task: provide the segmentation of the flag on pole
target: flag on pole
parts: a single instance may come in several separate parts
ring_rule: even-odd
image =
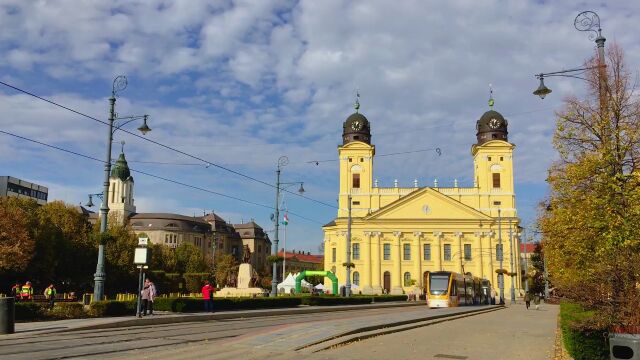
[[[286,212],[283,217],[283,221],[282,224],[286,226],[287,225],[288,225],[289,220],[288,215]]]

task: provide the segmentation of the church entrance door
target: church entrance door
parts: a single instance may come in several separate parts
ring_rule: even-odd
[[[390,293],[391,287],[391,277],[390,272],[386,271],[384,273],[384,281],[383,281],[385,293],[388,294]]]

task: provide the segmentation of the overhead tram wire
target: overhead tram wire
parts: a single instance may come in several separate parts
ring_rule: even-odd
[[[168,182],[216,195],[256,206],[262,207],[271,210],[275,209],[271,206],[262,204],[248,200],[207,189],[168,178],[143,171],[130,168],[130,171]],[[56,146],[9,132],[0,130],[0,133],[11,136],[26,141],[81,157],[105,164],[105,161],[94,157],[71,150]],[[302,219],[319,224],[324,225],[324,223],[304,216],[290,210],[289,213]]]
[[[391,156],[408,154],[415,153],[425,152],[430,151],[435,151],[439,157],[442,153],[441,148],[437,147],[433,148],[416,150],[401,152],[392,153],[376,155],[376,157],[380,157]],[[330,159],[326,160],[317,160],[307,161],[304,163],[320,165],[319,164],[321,163],[328,162],[335,162],[341,160],[339,159]]]
[[[277,186],[275,185],[237,171],[193,155],[172,147],[153,140],[144,136],[134,133],[122,128],[119,129],[119,130],[138,138],[164,148],[178,153],[191,158],[195,159],[204,163],[206,167],[213,166],[220,169],[262,184],[274,188]],[[0,80],[0,84],[53,105],[64,109],[79,115],[108,126],[107,122],[68,107],[42,97],[30,92],[4,82]],[[328,203],[305,196],[289,190],[283,189],[283,191],[322,205],[333,208],[337,208],[337,207]]]

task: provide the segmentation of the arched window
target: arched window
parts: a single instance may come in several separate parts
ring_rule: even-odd
[[[406,287],[411,286],[411,274],[409,272],[405,272],[404,275],[404,286]]]
[[[353,273],[353,284],[359,286],[360,284],[360,278],[359,271],[358,273],[357,271]]]

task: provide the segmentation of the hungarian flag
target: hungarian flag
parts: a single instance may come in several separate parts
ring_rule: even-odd
[[[282,224],[286,226],[287,224],[288,226],[289,220],[288,215],[286,212],[283,217],[283,221]]]

